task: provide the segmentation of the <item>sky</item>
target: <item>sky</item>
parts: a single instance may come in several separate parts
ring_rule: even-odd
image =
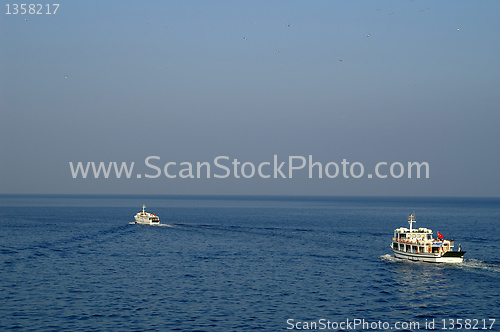
[[[241,195],[430,196],[500,197],[500,130],[499,60],[500,43],[499,1],[146,1],[62,1],[55,15],[6,14],[8,2],[2,0],[0,27],[0,194],[164,194]],[[295,172],[293,178],[190,178],[144,177],[156,171],[145,166],[147,156],[159,156],[153,163],[162,169],[167,162],[177,162],[168,172],[177,173],[180,162],[212,162],[218,155],[253,163],[272,162],[275,154],[283,162],[290,156],[303,156],[322,163],[360,162],[365,166],[365,177],[309,178],[306,169]],[[135,162],[132,178],[73,178],[69,163],[85,162]],[[378,162],[428,162],[430,178],[367,178]]]

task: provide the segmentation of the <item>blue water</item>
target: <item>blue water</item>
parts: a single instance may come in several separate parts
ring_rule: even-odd
[[[287,331],[287,320],[310,322],[322,319],[340,322],[348,320],[383,321],[390,323],[416,321],[423,324],[434,320],[437,328],[442,328],[442,319],[476,319],[490,327],[491,319],[498,319],[492,330],[500,330],[500,199],[386,198],[188,197],[78,196],[0,196],[0,330],[43,331],[86,331],[95,330],[128,331]],[[389,247],[395,227],[407,226],[407,214],[416,212],[417,227],[428,227],[453,239],[467,252],[464,264],[453,265],[402,262],[393,258]],[[164,227],[129,225],[144,202],[148,211],[158,214]]]

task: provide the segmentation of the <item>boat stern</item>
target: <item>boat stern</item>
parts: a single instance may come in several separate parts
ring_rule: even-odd
[[[462,263],[463,261],[463,257],[466,252],[464,251],[449,251],[440,256],[437,260],[437,262],[444,263]]]

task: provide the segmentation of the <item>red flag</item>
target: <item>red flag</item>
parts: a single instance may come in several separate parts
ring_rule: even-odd
[[[438,234],[438,238],[443,239],[444,237],[439,231]]]

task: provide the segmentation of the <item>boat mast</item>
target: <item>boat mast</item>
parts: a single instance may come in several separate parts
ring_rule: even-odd
[[[408,221],[410,225],[410,232],[412,232],[412,224],[417,221],[415,221],[415,217],[413,213],[409,215],[409,219]]]
[[[142,211],[144,215],[145,211],[146,205],[145,207],[144,203],[142,209],[143,207],[143,211]]]

